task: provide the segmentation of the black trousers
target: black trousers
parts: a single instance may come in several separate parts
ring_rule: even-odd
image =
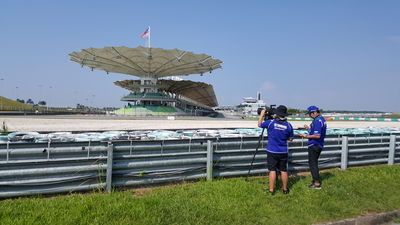
[[[316,183],[320,183],[319,170],[318,163],[318,159],[322,150],[323,149],[319,146],[317,145],[313,145],[308,148],[308,156],[309,166],[311,173],[313,181],[313,183],[318,182]]]

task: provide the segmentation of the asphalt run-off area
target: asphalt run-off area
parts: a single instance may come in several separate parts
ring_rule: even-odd
[[[5,123],[9,131],[17,131],[26,132],[31,131],[44,132],[67,131],[100,131],[123,130],[157,130],[161,129],[166,130],[189,129],[212,129],[235,128],[257,128],[257,120],[229,119],[219,119],[195,117],[178,117],[173,119],[166,117],[126,117],[104,116],[37,116],[15,117],[4,116],[0,118],[0,123]],[[328,128],[400,128],[400,122],[357,121],[328,121]],[[308,124],[312,121],[290,121],[294,128],[302,128],[304,124]]]

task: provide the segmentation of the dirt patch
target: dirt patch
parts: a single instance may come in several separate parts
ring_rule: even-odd
[[[132,191],[132,195],[136,197],[141,197],[148,196],[155,190],[163,189],[167,188],[176,187],[183,187],[196,183],[196,181],[184,181],[180,182],[174,183],[169,183],[154,185],[143,187],[135,189],[126,189]]]
[[[140,189],[136,189],[132,190],[132,195],[136,197],[142,197],[147,196],[151,193],[153,188],[138,188]]]

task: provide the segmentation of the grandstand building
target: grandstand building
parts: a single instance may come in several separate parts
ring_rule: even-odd
[[[193,74],[198,74],[202,75],[207,72],[211,73],[215,69],[221,68],[221,61],[204,54],[196,54],[189,52],[176,49],[168,50],[157,48],[151,48],[139,47],[135,48],[119,47],[108,47],[99,49],[94,48],[84,49],[80,52],[74,52],[70,54],[71,60],[89,68],[94,69],[102,70],[108,73],[110,72],[121,73],[135,76],[141,78],[136,80],[126,80],[113,82],[118,86],[126,89],[131,92],[120,100],[128,102],[127,106],[116,111],[115,114],[150,115],[170,114],[199,115],[209,115],[216,112],[212,108],[217,106],[218,102],[212,85],[207,83],[178,79],[164,79],[176,76],[185,76]]]
[[[166,80],[162,79],[153,81],[151,80],[142,84],[143,80],[126,80],[113,82],[117,85],[131,91],[132,92],[121,99],[123,101],[133,102],[128,107],[137,109],[142,106],[163,106],[169,112],[173,112],[173,107],[178,112],[189,114],[206,115],[213,112],[212,107],[218,106],[218,104],[212,85],[200,82],[196,82],[185,80],[178,81],[176,80]]]

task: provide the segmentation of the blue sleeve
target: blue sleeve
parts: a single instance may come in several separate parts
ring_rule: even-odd
[[[317,119],[316,121],[315,119],[313,126],[312,133],[309,134],[311,135],[321,135],[322,133],[323,121],[321,119]]]
[[[268,127],[272,122],[272,120],[268,120],[261,123],[261,128],[268,128]]]
[[[291,124],[289,123],[288,123],[290,131],[289,129],[289,137],[287,138],[293,138],[294,136],[294,130]]]

